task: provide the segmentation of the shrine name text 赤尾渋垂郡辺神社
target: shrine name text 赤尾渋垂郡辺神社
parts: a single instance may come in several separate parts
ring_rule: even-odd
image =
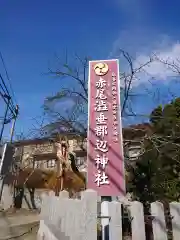
[[[106,61],[100,61],[98,64],[97,61],[90,61],[89,89],[89,110],[88,133],[88,178],[87,187],[96,190],[100,196],[116,196],[125,194],[124,164],[123,158],[121,125],[120,116],[120,96],[118,64],[117,60],[108,60]]]

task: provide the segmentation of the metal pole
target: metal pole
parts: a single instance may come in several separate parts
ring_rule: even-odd
[[[2,141],[2,139],[3,134],[5,123],[6,125],[6,119],[9,107],[10,99],[11,99],[10,96],[6,95],[4,95],[4,99],[5,97],[8,101],[7,103],[5,112],[2,126],[0,134],[0,145]],[[4,176],[1,176],[1,180],[0,193],[0,203],[1,201],[3,191],[4,183]]]
[[[2,174],[0,182],[0,203],[1,201],[3,191],[4,183],[4,177]],[[4,147],[2,156],[1,161],[3,161],[1,165],[1,170],[3,165],[5,155],[7,148],[7,144],[8,143],[4,144]]]
[[[11,129],[10,138],[10,142],[11,144],[13,139],[14,133],[14,131],[17,118],[19,110],[19,108],[17,104],[16,106],[15,113],[15,117],[14,117]]]
[[[11,97],[7,95],[4,95],[4,98],[7,98],[8,102],[7,103],[5,112],[2,126],[0,134],[0,142],[1,144],[4,129],[4,127],[6,123],[6,119],[9,107]]]
[[[109,222],[109,215],[108,202],[111,202],[112,201],[112,197],[110,196],[102,196],[101,199],[101,213],[102,219],[101,217],[102,233],[102,240],[109,239],[109,228],[108,230]],[[108,216],[105,218],[103,218],[103,216]]]
[[[12,127],[11,128],[10,143],[12,143],[13,136],[14,132],[15,125],[18,114],[18,111],[19,109],[17,104],[15,111],[15,115],[13,121]],[[2,176],[0,191],[0,202],[1,202],[3,191],[4,186],[5,176]],[[6,112],[4,120],[4,126],[6,121],[7,112]],[[9,96],[8,101],[8,105],[9,103],[11,98]],[[3,130],[1,130],[1,131],[3,135]],[[7,109],[8,111],[8,106]]]
[[[17,118],[17,117],[19,113],[19,107],[20,106],[16,105],[15,112],[15,117],[14,117],[11,129],[10,138],[10,142],[11,144],[13,139],[14,133],[15,125]],[[16,180],[13,180],[12,189],[13,187],[13,198],[15,198],[15,188]],[[13,171],[13,161],[11,167],[12,169]],[[15,170],[18,171],[18,169]],[[18,174],[18,172],[15,173]]]
[[[0,187],[0,202],[1,202],[3,190],[4,183],[4,179],[3,177],[1,181],[0,179],[1,186]]]

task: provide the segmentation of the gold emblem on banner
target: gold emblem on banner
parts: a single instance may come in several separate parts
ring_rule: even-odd
[[[98,63],[94,66],[94,70],[96,74],[96,75],[101,76],[105,75],[108,71],[109,69],[108,65],[105,63]]]

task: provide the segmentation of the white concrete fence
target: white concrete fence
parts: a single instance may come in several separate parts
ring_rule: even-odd
[[[38,233],[38,239],[51,240],[97,240],[97,204],[98,198],[96,192],[91,190],[82,191],[81,199],[68,199],[68,192],[62,191],[59,197],[55,197],[53,191],[48,195],[43,194],[42,199],[41,216],[40,225]],[[102,204],[108,206],[108,211],[107,213],[109,217],[102,215],[101,217],[103,230],[107,223],[109,226],[109,240],[115,240],[131,239],[134,240],[146,240],[143,204],[136,201],[129,203],[128,207],[131,223],[131,236],[128,238],[124,238],[122,232],[122,203],[115,201],[110,202],[105,202]],[[155,202],[151,203],[152,229],[153,240],[168,240],[167,228],[165,219],[163,203]],[[180,203],[172,202],[170,205],[170,217],[172,224],[172,240],[180,240]],[[103,221],[103,217],[107,217],[105,221]],[[102,239],[107,239],[105,235]]]

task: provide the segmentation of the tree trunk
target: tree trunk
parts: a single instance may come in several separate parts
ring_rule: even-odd
[[[15,187],[15,191],[14,202],[14,206],[16,209],[20,209],[22,207],[22,203],[24,195],[24,188],[20,187]]]
[[[32,189],[27,189],[29,190],[30,198],[32,206],[33,209],[37,209],[35,202],[35,188],[30,188]]]

